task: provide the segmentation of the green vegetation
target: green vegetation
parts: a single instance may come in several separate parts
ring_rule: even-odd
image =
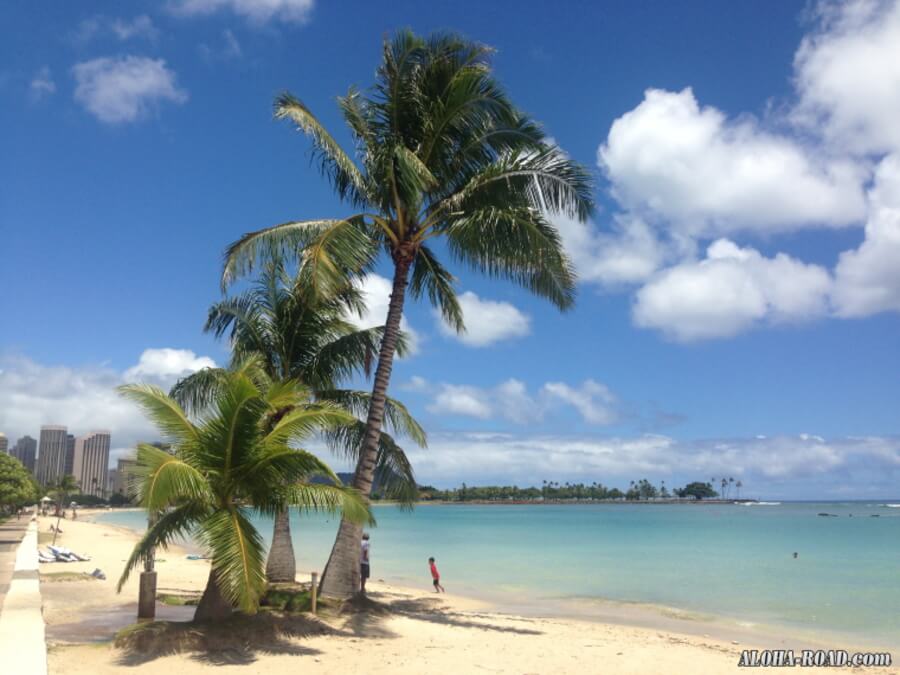
[[[174,540],[189,533],[204,544],[212,558],[210,575],[194,620],[220,620],[229,616],[234,606],[249,614],[255,613],[266,587],[263,540],[247,516],[250,509],[270,516],[289,505],[338,513],[357,523],[373,522],[367,504],[355,490],[342,486],[330,468],[310,453],[290,447],[315,433],[350,421],[348,413],[327,402],[310,403],[310,391],[293,380],[272,382],[257,359],[252,358],[220,378],[213,397],[195,424],[175,400],[151,384],[121,386],[120,393],[138,404],[177,451],[176,456],[144,443],[138,447],[137,460],[141,478],[137,487],[141,505],[159,516],[135,546],[118,583],[119,592],[133,569],[148,558],[156,547],[166,548]],[[314,484],[309,481],[314,475],[329,478],[330,484]]]
[[[373,353],[378,350],[384,328],[358,329],[346,319],[350,313],[363,314],[364,306],[361,292],[349,284],[336,290],[332,296],[323,297],[308,293],[299,280],[290,277],[282,260],[274,255],[269,257],[252,287],[241,294],[221,300],[210,308],[205,330],[221,337],[229,335],[233,365],[252,357],[258,359],[269,378],[275,381],[295,380],[309,387],[311,400],[328,402],[348,412],[348,421],[326,431],[326,438],[332,449],[354,460],[358,459],[366,426],[355,417],[368,409],[369,395],[364,392],[337,388],[340,381],[367,370]],[[410,504],[416,499],[416,485],[411,466],[403,450],[390,435],[382,432],[376,459],[376,470],[385,497]],[[267,579],[272,582],[292,582],[297,574],[287,510],[276,513],[272,543],[266,566]],[[223,369],[204,369],[178,382],[170,393],[189,413],[204,409],[228,373]],[[404,435],[420,445],[425,445],[425,433],[400,402],[388,399],[386,412],[390,430]],[[405,340],[398,344],[405,351]]]
[[[297,257],[300,281],[307,292],[327,295],[371,271],[383,252],[393,268],[392,292],[379,352],[363,442],[353,484],[365,497],[370,494],[385,414],[386,397],[399,336],[407,286],[413,298],[426,297],[457,332],[466,330],[451,271],[439,261],[439,252],[488,275],[512,280],[564,310],[574,305],[575,274],[549,216],[557,213],[585,221],[593,210],[591,175],[547,138],[540,126],[513,105],[491,72],[490,48],[448,33],[422,38],[407,30],[386,41],[375,85],[367,95],[353,89],[337,100],[357,153],[354,161],[304,104],[288,93],[275,100],[275,117],[291,121],[311,139],[321,169],[337,195],[353,212],[339,217],[290,222],[246,235],[228,249],[223,275],[225,285],[251,271],[258,260],[273,249]],[[323,592],[346,598],[358,591],[360,527],[346,520],[341,524],[322,583]]]
[[[510,501],[598,501],[602,500],[629,501],[643,501],[661,499],[697,499],[712,498],[719,495],[707,484],[695,482],[674,491],[671,495],[663,483],[658,487],[644,479],[637,481],[631,481],[629,489],[625,492],[615,487],[611,488],[595,482],[591,484],[573,483],[561,483],[544,481],[541,487],[520,488],[516,486],[482,486],[474,487],[463,484],[459,489],[441,490],[428,486],[420,486],[420,499],[424,501],[434,500],[455,502]]]
[[[711,483],[693,482],[682,488],[675,491],[676,495],[680,497],[687,497],[692,496],[699,500],[717,497],[719,493],[714,490]]]
[[[29,472],[21,462],[13,457],[4,453],[0,453],[0,516],[17,513],[20,508],[35,503],[39,498],[39,488]]]

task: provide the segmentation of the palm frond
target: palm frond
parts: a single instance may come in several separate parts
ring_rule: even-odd
[[[337,484],[302,483],[285,487],[286,502],[305,511],[323,512],[334,514],[340,513],[343,517],[355,524],[374,526],[376,522],[366,499],[355,489]]]
[[[189,464],[181,458],[147,444],[139,444],[137,450],[137,464],[136,473],[139,477],[136,484],[138,501],[141,505],[151,511],[159,511],[186,499],[196,502],[206,502],[212,499],[206,478],[201,471]]]
[[[436,258],[430,248],[424,245],[420,245],[414,264],[410,284],[410,292],[414,298],[419,298],[426,293],[431,304],[438,307],[444,320],[458,333],[466,332],[463,314],[457,298],[454,286],[455,278]]]
[[[205,505],[195,502],[188,502],[163,513],[149,526],[130,554],[116,587],[117,592],[121,592],[122,588],[127,581],[132,570],[141,563],[149,558],[155,548],[167,549],[169,545],[178,540],[186,538],[195,526],[208,513]]]
[[[227,379],[227,370],[220,368],[206,367],[180,379],[170,390],[169,395],[187,414],[194,415],[199,414],[209,406],[219,394]]]
[[[289,93],[283,93],[276,98],[274,107],[276,119],[290,119],[312,140],[322,173],[328,177],[335,191],[342,200],[346,200],[359,207],[363,207],[368,203],[367,188],[364,177],[354,162],[344,151],[320,122],[302,102]]]
[[[576,288],[576,275],[574,267],[565,253],[558,231],[548,223],[539,211],[526,207],[510,207],[502,208],[487,207],[467,212],[451,220],[445,231],[450,254],[489,276],[509,279],[548,299],[563,310],[573,305]]]
[[[291,221],[246,234],[228,246],[225,252],[221,284],[223,291],[238,278],[251,273],[260,260],[275,257],[286,259],[292,259],[320,235],[345,221],[338,219],[320,219],[303,221]]]
[[[427,447],[427,434],[401,401],[388,397],[385,403],[384,418],[385,427],[393,433],[407,437],[421,447]],[[363,419],[367,416],[372,397],[368,392],[342,389],[334,390],[321,390],[317,392],[317,399],[330,401],[347,410],[358,418]]]
[[[324,431],[353,421],[352,416],[337,406],[324,401],[313,405],[308,405],[292,410],[283,416],[265,437],[262,442],[268,446],[286,445],[290,442],[297,442],[307,438],[317,432]]]
[[[162,389],[153,385],[145,384],[131,384],[118,387],[117,391],[124,397],[136,403],[154,423],[168,441],[177,446],[197,439],[197,429],[190,421],[184,411],[173,398],[169,397]]]
[[[385,496],[410,506],[417,497],[417,486],[411,464],[403,450],[388,433],[380,432],[374,475],[380,489],[384,490]],[[337,454],[343,455],[352,461],[358,461],[366,431],[366,424],[360,420],[354,423],[335,428],[325,434],[325,440],[331,450]]]
[[[205,518],[198,529],[201,538],[211,554],[213,567],[217,570],[220,589],[224,598],[246,613],[251,614],[256,612],[260,598],[266,586],[264,567],[265,549],[259,533],[246,516],[242,508],[232,506],[214,511]]]

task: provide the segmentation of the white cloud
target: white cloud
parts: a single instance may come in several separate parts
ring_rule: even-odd
[[[186,92],[177,86],[175,73],[167,67],[164,60],[132,56],[114,58],[99,58],[77,64],[72,68],[76,82],[75,99],[102,122],[119,123],[135,121],[146,114],[161,102],[184,103],[188,97]]]
[[[107,35],[114,37],[120,41],[125,41],[135,38],[145,38],[154,42],[159,36],[159,32],[149,15],[139,15],[130,20],[119,18],[110,18],[102,15],[98,15],[81,21],[75,34],[75,39],[79,42],[87,42],[100,36]]]
[[[431,412],[441,414],[461,415],[485,419],[491,418],[494,413],[489,392],[474,386],[444,384],[440,388],[433,401],[427,408]]]
[[[459,334],[444,321],[438,309],[434,309],[434,315],[442,334],[455,339],[468,346],[483,347],[505,340],[524,336],[530,334],[530,317],[511,304],[506,302],[483,299],[473,292],[467,291],[458,296],[466,327],[466,332]]]
[[[762,321],[775,323],[806,320],[826,315],[831,284],[829,273],[822,267],[803,263],[783,253],[768,259],[752,248],[741,248],[729,240],[721,239],[710,245],[705,260],[677,265],[661,272],[637,292],[632,314],[637,325],[661,330],[675,340],[686,341],[732,336]]]
[[[137,380],[153,382],[167,389],[180,377],[207,365],[215,365],[211,358],[198,356],[188,350],[164,349],[147,349],[137,364],[123,372],[100,366],[71,367],[43,365],[25,357],[13,356],[0,359],[0,427],[13,441],[26,433],[37,439],[40,426],[47,424],[63,424],[76,436],[97,428],[110,429],[115,457],[125,452],[139,440],[153,440],[159,438],[159,433],[134,404],[123,399],[116,391],[116,386]]]
[[[594,222],[583,223],[561,214],[554,214],[551,220],[560,233],[567,253],[577,269],[579,279],[584,282],[592,282],[611,287],[644,282],[666,263],[691,255],[694,248],[693,240],[674,231],[664,233],[656,231],[641,218],[632,214],[617,214],[612,218],[611,231],[600,231]]]
[[[679,92],[648,89],[643,102],[613,122],[606,143],[599,148],[598,159],[611,181],[614,196],[627,209],[661,220],[678,230],[696,236],[719,236],[740,231],[775,232],[810,227],[851,225],[864,217],[865,202],[862,184],[866,174],[854,162],[815,156],[791,138],[765,132],[751,119],[729,120],[719,109],[699,106],[690,87]]]
[[[616,398],[606,386],[589,379],[584,382],[580,387],[575,388],[560,382],[549,382],[544,385],[543,390],[549,396],[571,405],[579,412],[584,420],[592,424],[605,425],[613,423],[617,418],[617,414],[615,410]]]
[[[215,367],[215,363],[210,357],[196,355],[192,350],[161,348],[159,349],[147,349],[141,355],[137,364],[124,372],[125,381],[159,382],[169,386],[182,377],[198,370]]]
[[[207,15],[226,10],[230,11],[257,24],[263,24],[273,20],[289,23],[302,24],[308,21],[314,7],[314,0],[173,0],[170,5],[173,12],[178,15],[188,16]]]
[[[900,150],[900,125],[897,118],[900,113],[900,3],[868,0],[851,0],[844,3],[822,3],[818,6],[819,22],[818,28],[804,38],[795,56],[795,83],[800,99],[793,116],[796,122],[823,136],[831,147],[858,153],[879,153]]]
[[[241,57],[243,53],[242,48],[234,33],[229,29],[224,29],[221,35],[221,46],[217,47],[204,43],[199,44],[197,48],[202,57],[208,61],[236,59]]]
[[[833,300],[837,314],[843,317],[861,317],[884,311],[900,311],[900,155],[891,155],[884,159],[877,169],[875,183],[869,194],[869,217],[865,227],[865,240],[858,249],[842,253],[836,267]]]
[[[358,285],[364,296],[367,309],[363,316],[352,315],[348,316],[348,320],[359,327],[365,329],[377,326],[383,326],[386,321],[392,287],[391,281],[377,274],[368,274]],[[400,323],[401,330],[406,333],[409,348],[408,355],[415,355],[419,350],[423,338],[408,322],[404,316]]]
[[[701,439],[683,443],[662,435],[647,435],[631,438],[613,438],[498,434],[494,433],[432,433],[427,450],[407,449],[420,481],[453,487],[464,481],[470,484],[539,485],[544,480],[591,482],[597,480],[606,485],[624,488],[631,479],[647,478],[654,482],[664,479],[670,487],[694,480],[707,480],[711,476],[732,476],[744,482],[744,495],[792,498],[858,495],[883,498],[892,495],[900,475],[900,439],[889,437],[842,438],[826,440],[814,435],[784,436],[743,439]]]
[[[52,77],[51,71],[48,66],[43,66],[35,75],[29,85],[30,97],[35,101],[39,101],[56,93],[56,85]]]
[[[607,387],[590,379],[575,387],[559,382],[548,382],[534,395],[530,394],[525,383],[512,377],[494,387],[485,388],[469,385],[461,385],[444,383],[432,385],[419,376],[403,387],[407,391],[432,394],[433,399],[426,409],[435,414],[466,416],[484,420],[501,419],[521,425],[533,424],[541,421],[550,410],[567,406],[575,409],[583,420],[591,424],[606,425],[613,423],[618,417],[616,409],[617,400]]]

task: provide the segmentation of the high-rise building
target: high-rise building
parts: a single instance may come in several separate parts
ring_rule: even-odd
[[[137,469],[137,460],[134,458],[120,458],[117,462],[117,468],[115,472],[115,481],[111,488],[113,492],[122,494],[127,497],[133,497],[135,490],[135,482],[138,474]]]
[[[37,441],[30,436],[26,435],[18,439],[15,445],[9,450],[9,454],[19,460],[26,468],[33,476],[35,472],[35,466],[37,447]]]
[[[41,427],[37,461],[36,480],[43,485],[49,485],[55,483],[64,475],[67,440],[67,428],[63,426],[47,425]]]
[[[96,431],[84,436],[75,439],[75,445],[73,463],[73,474],[80,487],[82,493],[89,494],[103,498],[107,492],[108,470],[110,443],[110,433],[106,431]]]
[[[9,449],[8,440],[4,433],[0,433],[0,454],[8,454]]]
[[[71,434],[67,434],[64,474],[65,475],[73,475],[74,465],[74,453],[75,437]]]

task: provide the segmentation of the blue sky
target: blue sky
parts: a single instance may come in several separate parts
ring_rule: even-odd
[[[599,209],[591,224],[558,222],[582,280],[576,309],[564,315],[510,284],[490,281],[457,269],[471,331],[462,339],[446,334],[427,305],[409,305],[407,320],[419,346],[394,370],[393,391],[410,405],[433,435],[430,450],[414,452],[421,480],[435,484],[584,480],[619,485],[639,476],[675,482],[724,474],[738,476],[759,496],[897,497],[900,468],[897,411],[900,396],[900,6],[897,2],[498,3],[328,3],[309,0],[173,0],[167,3],[6,3],[0,10],[0,122],[5,131],[0,159],[0,317],[0,429],[13,439],[48,423],[68,424],[74,433],[109,427],[119,453],[152,430],[110,390],[126,378],[166,382],[194,368],[227,361],[226,348],[200,333],[207,305],[217,297],[222,250],[243,232],[290,219],[339,215],[345,212],[310,164],[306,140],[270,115],[272,98],[285,89],[302,98],[342,142],[346,140],[333,100],[350,86],[371,84],[383,36],[404,25],[422,33],[449,28],[496,47],[495,71],[518,105],[542,122],[558,144],[596,174]],[[384,280],[371,279],[371,324],[383,320]]]

